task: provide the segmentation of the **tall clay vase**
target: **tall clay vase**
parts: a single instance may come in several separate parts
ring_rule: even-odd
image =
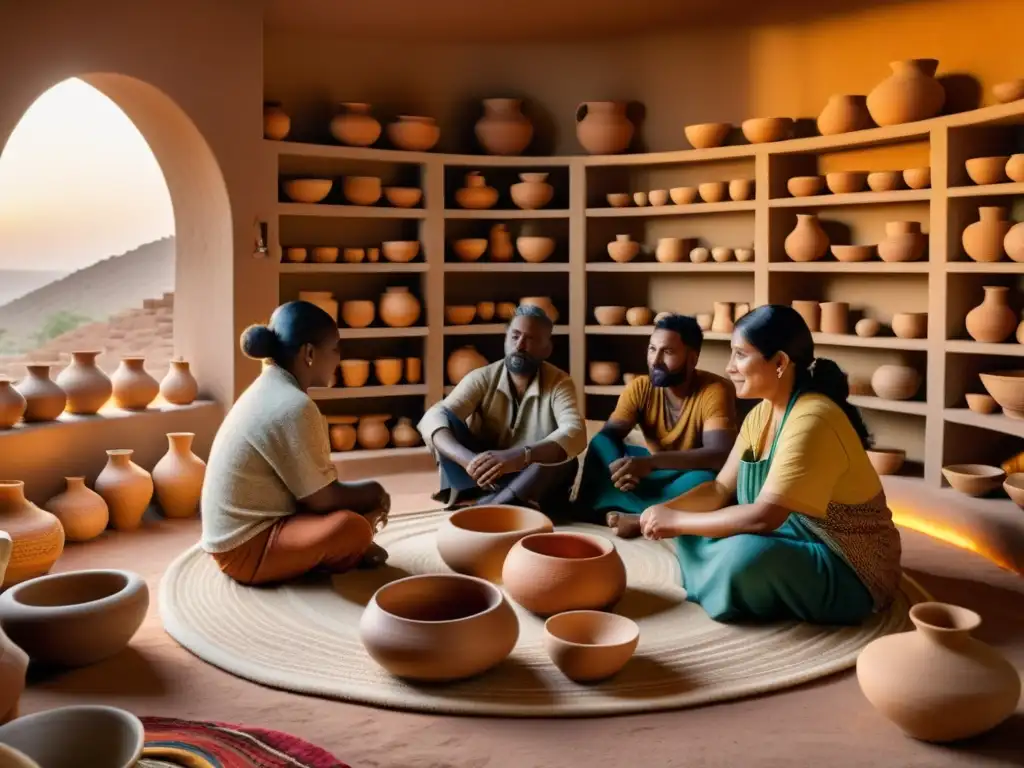
[[[0,377],[0,430],[8,429],[14,426],[22,417],[26,410],[27,404],[26,399],[13,385],[10,379]]]
[[[53,497],[44,504],[44,508],[55,516],[60,522],[64,530],[66,541],[83,542],[98,537],[106,528],[109,522],[109,509],[103,498],[97,493],[86,486],[84,477],[66,477],[66,491]]]
[[[370,113],[370,105],[365,103],[348,102],[341,104],[341,111],[331,119],[330,130],[333,137],[342,144],[351,146],[368,147],[375,143],[381,134],[381,125]]]
[[[942,109],[946,96],[943,86],[934,76],[939,62],[934,59],[913,59],[889,63],[893,73],[876,86],[867,96],[867,108],[873,120],[881,127],[917,121],[937,116]]]
[[[9,533],[14,546],[2,584],[3,588],[46,574],[60,556],[64,548],[65,534],[60,522],[54,515],[41,509],[27,499],[24,494],[24,483],[20,481],[0,481],[0,530]]]
[[[116,407],[126,410],[145,410],[159,393],[159,383],[144,368],[145,357],[122,357],[121,362],[111,378],[113,389],[113,401]]]
[[[18,704],[26,683],[26,674],[29,661],[29,656],[0,629],[0,724],[8,722],[18,716]],[[13,543],[10,534],[0,529],[0,581],[6,578],[6,571],[13,553]]]
[[[475,134],[480,144],[491,155],[517,155],[522,153],[531,142],[534,130],[531,121],[521,112],[522,104],[521,100],[512,98],[492,98],[483,100],[484,113],[475,126]]]
[[[198,395],[198,384],[191,372],[188,361],[179,358],[171,361],[168,371],[160,383],[159,392],[163,399],[172,404],[182,406],[192,404]]]
[[[832,135],[865,129],[872,126],[871,117],[867,109],[865,95],[832,95],[817,119],[817,125],[819,132],[823,135]]]
[[[94,485],[96,492],[100,494],[108,505],[112,527],[119,531],[131,531],[139,528],[144,514],[152,499],[154,491],[154,483],[151,475],[131,460],[133,452],[131,449],[107,450],[108,462],[98,477]]]
[[[72,351],[72,363],[57,376],[56,383],[65,392],[67,399],[65,410],[69,413],[81,415],[91,415],[97,413],[100,408],[108,402],[112,393],[112,384],[110,378],[95,364],[100,351]]]
[[[967,226],[962,234],[962,244],[967,255],[976,262],[997,262],[1005,255],[1004,240],[1012,225],[1007,219],[1007,209],[996,206],[981,206],[979,210],[979,220]]]
[[[189,432],[167,433],[169,447],[168,452],[161,458],[152,471],[152,479],[158,503],[165,517],[173,519],[188,518],[197,515],[206,469],[206,463],[193,453],[191,448],[195,435]]]
[[[864,695],[878,711],[911,737],[928,742],[950,742],[981,734],[1000,724],[1015,711],[1021,692],[1021,678],[1013,665],[992,648],[970,636],[982,623],[979,614],[964,608],[937,602],[925,602],[912,606],[909,615],[917,630],[889,635],[872,641],[861,651],[856,664],[857,679]]]
[[[626,115],[626,103],[610,101],[583,102],[577,108],[576,113],[578,141],[589,154],[615,154],[623,152],[630,146],[635,128]]]
[[[26,364],[27,374],[15,387],[27,402],[23,417],[25,422],[44,422],[56,420],[64,410],[68,398],[63,390],[49,378],[50,364]]]
[[[784,241],[784,250],[791,260],[797,262],[808,262],[821,259],[829,249],[829,238],[821,226],[816,215],[812,214],[797,214],[797,224]]]
[[[982,303],[970,311],[966,317],[966,326],[968,334],[976,341],[988,343],[999,343],[1007,340],[1016,331],[1018,319],[1014,312],[1008,305],[1009,288],[1002,286],[983,286],[984,296]]]

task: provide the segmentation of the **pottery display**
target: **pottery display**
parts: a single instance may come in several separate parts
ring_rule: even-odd
[[[486,152],[493,155],[517,155],[522,153],[531,142],[534,130],[531,121],[521,112],[522,100],[513,98],[491,98],[483,100],[484,113],[475,125],[475,136]]]
[[[473,370],[489,365],[487,359],[482,355],[471,345],[467,345],[453,351],[448,357],[446,363],[446,373],[451,384],[456,385]]]
[[[966,254],[975,262],[997,262],[1005,255],[1004,240],[1012,225],[1007,219],[1007,209],[997,206],[982,206],[978,208],[979,220],[967,226],[963,231],[961,240]]]
[[[579,143],[588,153],[593,155],[622,153],[629,147],[635,130],[633,124],[626,115],[626,103],[611,101],[594,101],[581,103],[576,109],[576,132]]]
[[[869,460],[878,475],[880,476],[897,474],[904,464],[906,455],[906,451],[902,449],[886,449],[874,448],[866,451]]]
[[[412,326],[418,321],[421,313],[421,302],[410,292],[408,287],[400,286],[389,286],[381,296],[379,303],[379,314],[381,319],[386,325],[396,328],[403,328]]]
[[[458,573],[474,576],[493,582],[500,582],[504,563],[508,552],[515,543],[527,535],[553,531],[553,523],[547,516],[532,508],[508,505],[485,505],[471,507],[454,512],[438,527],[436,538],[439,555],[448,567]]]
[[[638,254],[641,246],[627,234],[619,234],[614,241],[608,243],[607,247],[607,251],[612,260],[621,263],[626,263],[633,260]]]
[[[490,255],[490,260],[494,262],[507,262],[512,260],[514,252],[511,236],[505,224],[501,223],[496,223],[490,228],[488,241],[491,252]]]
[[[0,481],[0,531],[7,531],[13,543],[12,551],[2,583],[3,589],[47,573],[62,553],[65,541],[65,534],[59,520],[52,514],[41,509],[25,498],[23,481]]]
[[[703,123],[684,126],[684,133],[687,139],[695,149],[708,149],[722,146],[732,129],[732,125],[728,123]]]
[[[922,383],[921,374],[915,369],[909,366],[892,364],[886,364],[878,367],[871,376],[871,386],[876,395],[881,398],[891,400],[909,400],[916,395]]]
[[[863,171],[838,171],[827,173],[825,176],[827,186],[832,193],[837,194],[848,194],[863,191],[866,184],[868,173]]]
[[[674,263],[682,261],[683,259],[687,241],[678,237],[663,237],[658,240],[655,250],[655,257],[658,262],[665,263]],[[611,256],[611,250],[609,252]]]
[[[530,210],[542,208],[550,202],[554,191],[552,185],[546,181],[549,174],[545,172],[519,173],[520,182],[510,185],[510,195],[513,203],[520,209]]]
[[[900,312],[894,314],[891,321],[891,327],[894,334],[897,338],[906,339],[919,339],[927,337],[927,321],[928,315],[924,312]]]
[[[876,86],[867,96],[866,105],[872,119],[880,126],[888,126],[922,120],[938,115],[944,104],[946,96],[943,86],[934,76],[939,62],[934,59],[912,59],[890,63],[891,75]]]
[[[714,302],[713,308],[714,310],[710,331],[720,333],[730,333],[734,330],[733,307],[733,303],[729,302]]]
[[[628,309],[625,316],[627,324],[631,326],[646,326],[651,324],[653,320],[653,313],[648,307],[633,307]]]
[[[588,371],[590,379],[594,384],[601,386],[611,386],[619,383],[621,376],[621,371],[619,363],[610,361],[595,361],[588,362]]]
[[[434,118],[422,116],[399,115],[397,122],[388,123],[386,130],[388,138],[397,148],[409,151],[428,151],[436,145],[440,137],[440,130]]]
[[[614,326],[621,325],[625,322],[627,309],[625,306],[616,306],[607,305],[594,307],[594,315],[595,319],[599,325],[608,326]]]
[[[410,576],[392,581],[376,591],[363,611],[359,627],[362,643],[371,657],[392,675],[412,680],[438,682],[458,680],[481,674],[504,660],[514,648],[519,636],[519,623],[515,613],[500,589],[483,579],[459,574],[433,574]]]
[[[94,483],[94,489],[106,502],[109,510],[111,527],[120,531],[131,531],[139,528],[144,514],[153,497],[154,491],[154,483],[151,475],[132,461],[133,449],[113,449],[106,451],[109,460]]]
[[[48,500],[44,505],[44,509],[52,514],[59,520],[64,531],[66,541],[83,542],[97,537],[106,529],[109,522],[109,511],[106,503],[100,495],[86,486],[84,477],[65,477],[66,490]]]
[[[170,519],[189,518],[197,515],[206,469],[206,463],[192,452],[191,447],[196,434],[188,432],[167,433],[168,451],[158,462],[151,473],[157,501],[165,517]]]
[[[633,619],[603,611],[577,610],[564,612],[551,617],[544,623],[544,647],[554,665],[567,677],[579,683],[588,683],[606,679],[618,673],[633,656],[639,641],[639,627]]]
[[[359,417],[353,416],[327,416],[329,441],[332,451],[343,452],[352,450],[356,444],[356,425]]]
[[[322,202],[329,194],[333,186],[333,179],[309,178],[290,179],[283,183],[284,192],[288,198],[297,203],[314,204]]]
[[[171,360],[168,371],[160,383],[159,388],[159,393],[164,400],[174,405],[183,406],[191,404],[198,397],[198,384],[191,372],[189,362],[179,357]]]
[[[26,405],[22,417],[25,422],[44,422],[56,420],[64,411],[67,397],[63,390],[50,379],[50,363],[26,363],[26,376],[16,384],[15,388],[25,400]]]
[[[76,705],[60,707],[20,717],[0,728],[0,743],[12,748],[31,761],[31,768],[131,768],[137,765],[143,750],[145,735],[141,720],[126,710],[100,705]],[[30,768],[18,764],[16,768]]]
[[[556,243],[554,239],[550,237],[536,236],[521,236],[516,238],[515,245],[516,249],[525,262],[530,263],[541,263],[547,260],[551,256],[554,251]]]
[[[543,310],[548,316],[552,323],[557,323],[559,316],[559,312],[549,297],[545,296],[529,296],[520,298],[519,304],[524,306],[531,305],[536,306]]]
[[[741,130],[745,138],[752,144],[776,142],[790,138],[794,124],[793,119],[786,117],[770,117],[766,118],[752,118],[744,121],[741,125]]]
[[[7,637],[0,628],[0,724],[4,724],[17,717],[20,698],[26,685],[26,675],[29,659],[25,651]],[[13,544],[10,534],[0,529],[0,582],[3,581],[13,550]],[[0,754],[0,765],[4,765],[2,757]]]
[[[928,235],[921,233],[921,222],[911,221],[894,221],[886,223],[885,228],[886,237],[877,245],[878,254],[882,261],[893,263],[917,261],[924,256],[928,243]]]
[[[1024,370],[1015,370],[1013,371],[1002,371],[998,373],[980,373],[979,378],[984,388],[997,402],[1007,417],[1014,419],[1024,419]]]
[[[343,180],[343,195],[350,204],[362,206],[371,206],[378,202],[382,194],[382,183],[380,177],[368,176],[346,176]]]
[[[799,313],[804,320],[808,328],[812,333],[816,333],[820,331],[821,319],[821,307],[819,301],[809,300],[794,300],[791,304],[792,308]]]
[[[470,209],[491,209],[498,201],[498,190],[487,185],[485,178],[479,171],[471,171],[465,175],[464,180],[465,186],[455,191],[455,201],[461,208]]]
[[[20,421],[27,407],[27,402],[24,397],[15,387],[10,379],[0,376],[0,430],[11,428]]]
[[[502,578],[507,594],[522,607],[540,616],[548,616],[570,610],[591,609],[605,609],[615,604],[625,592],[626,582],[625,567],[612,541],[594,535],[572,532],[535,533],[520,539],[510,550],[502,569]]]
[[[717,181],[715,182],[705,182],[698,185],[698,192],[701,199],[707,203],[717,203],[725,201],[728,194],[728,183],[723,181]]]
[[[844,334],[848,333],[849,306],[848,302],[830,302],[820,302],[820,328],[822,333],[831,334]]]
[[[333,117],[330,123],[330,131],[333,137],[340,143],[351,146],[366,147],[372,146],[379,139],[382,129],[381,125],[370,113],[370,105],[366,103],[350,102],[343,102],[338,114]]]
[[[931,183],[931,170],[929,166],[915,168],[908,168],[903,171],[903,179],[905,184],[911,189],[924,189],[929,187]]]
[[[866,95],[840,95],[831,96],[817,119],[816,124],[821,135],[833,135],[860,130],[872,127],[872,121],[866,105]]]
[[[123,357],[111,378],[112,388],[112,401],[115,406],[124,410],[145,410],[159,394],[159,382],[144,369],[145,357]]]
[[[359,447],[369,450],[379,450],[387,446],[391,438],[391,434],[386,422],[392,417],[388,414],[360,415],[356,433],[356,439]]]
[[[401,417],[391,431],[391,441],[397,448],[405,448],[417,446],[422,444],[422,439],[420,434],[409,418],[405,417]]]
[[[1024,182],[1024,154],[1018,153],[1009,157],[1004,170],[1012,182]]]
[[[827,253],[829,246],[829,238],[821,226],[815,214],[796,214],[797,222],[794,228],[787,236],[784,242],[784,250],[788,257],[794,262],[807,262],[819,260]]]
[[[1020,263],[1024,263],[1024,222],[1018,222],[1011,227],[1006,234],[1003,241],[1003,249],[1012,261]]]
[[[265,101],[263,107],[263,121],[264,127],[263,134],[265,139],[280,141],[287,137],[290,131],[291,124],[289,115],[283,110],[280,102],[274,101]]]
[[[967,313],[965,323],[968,334],[976,341],[991,343],[1004,342],[1012,336],[1018,325],[1018,317],[1008,304],[1009,288],[1004,286],[983,286],[984,296],[983,302]]]
[[[977,497],[983,496],[993,491],[1005,480],[1006,474],[1001,467],[979,464],[955,464],[942,467],[942,474],[952,488],[968,496]]]
[[[93,415],[110,399],[112,392],[112,384],[109,378],[95,363],[100,351],[72,351],[72,362],[56,377],[56,384],[63,390],[67,397],[65,409],[69,413],[83,415]]]

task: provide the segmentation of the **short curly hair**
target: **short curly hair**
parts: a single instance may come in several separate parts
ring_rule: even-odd
[[[699,354],[703,341],[703,332],[695,318],[691,316],[675,313],[668,313],[658,319],[655,323],[655,329],[667,330],[676,333],[685,345]]]

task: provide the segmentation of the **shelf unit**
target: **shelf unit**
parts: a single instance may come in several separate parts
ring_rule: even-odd
[[[383,239],[419,239],[422,252],[413,263],[278,264],[279,301],[295,298],[299,290],[333,290],[338,298],[373,298],[389,284],[409,285],[424,303],[418,328],[341,329],[344,354],[421,355],[424,380],[419,384],[315,392],[326,413],[390,412],[414,418],[451,389],[445,373],[445,357],[456,345],[473,344],[492,360],[501,354],[501,323],[445,324],[444,304],[516,299],[529,295],[550,295],[559,311],[554,360],[571,373],[587,418],[606,418],[621,387],[592,385],[587,374],[587,360],[618,359],[624,372],[643,371],[646,328],[595,325],[594,306],[612,304],[709,314],[714,301],[746,302],[753,306],[803,299],[849,301],[851,308],[850,335],[815,334],[819,355],[832,357],[862,383],[879,364],[905,360],[922,373],[921,393],[908,402],[861,395],[854,398],[881,445],[907,448],[908,462],[931,486],[943,485],[941,466],[956,461],[1000,461],[1007,456],[966,457],[963,430],[996,436],[1000,451],[1024,449],[1023,422],[969,412],[962,395],[982,391],[977,372],[1024,367],[1024,344],[981,344],[966,339],[964,313],[979,303],[984,283],[1017,287],[1016,309],[1024,298],[1024,263],[972,263],[963,255],[959,236],[984,204],[1007,205],[1012,220],[1024,220],[1024,184],[973,185],[963,169],[966,158],[1023,151],[1024,101],[902,125],[766,144],[613,156],[508,157],[430,153],[265,141],[281,176],[380,175],[385,184],[419,185],[425,193],[419,207],[358,206],[290,203],[281,195],[268,230],[271,252],[279,262],[284,245],[372,246]],[[798,264],[787,259],[782,245],[800,212],[816,212],[835,243],[875,243],[889,220],[915,219],[930,239],[924,259],[910,263],[816,261]],[[504,221],[513,235],[527,227],[555,237],[558,247],[549,262],[455,262],[447,243],[458,236],[486,237],[489,226]],[[897,170],[928,165],[931,169],[930,188],[791,197],[785,189],[789,177],[841,170]],[[734,179],[753,179],[752,199],[683,205],[610,208],[604,198],[610,192],[639,192]],[[754,248],[753,262],[660,263],[652,256],[659,237],[689,238],[699,245]],[[895,311],[928,312],[927,338],[906,340],[884,335],[864,339],[851,333],[858,309],[886,323]],[[546,171],[556,192],[550,207],[531,212],[513,207],[506,191],[518,172]],[[501,193],[497,207],[483,211],[458,209],[452,195],[463,174],[476,169]],[[724,373],[730,334],[708,332],[700,367]],[[619,233],[641,242],[641,255],[625,265],[610,261],[605,245]],[[400,455],[388,449],[365,455]]]

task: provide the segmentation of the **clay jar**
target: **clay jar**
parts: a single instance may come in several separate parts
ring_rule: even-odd
[[[632,307],[627,310],[626,315],[626,322],[631,326],[646,326],[651,324],[653,320],[653,313],[648,307]]]
[[[351,146],[368,147],[374,144],[381,134],[381,125],[370,113],[370,105],[366,103],[347,102],[341,104],[341,111],[333,117],[330,123],[330,132],[335,139],[341,143]]]
[[[733,305],[731,302],[714,302],[714,313],[711,325],[711,331],[721,333],[730,333],[734,330]]]
[[[206,469],[206,463],[193,453],[191,449],[195,434],[187,432],[167,433],[169,449],[152,470],[152,478],[158,503],[165,517],[171,519],[189,518],[197,515]]]
[[[684,256],[684,240],[677,237],[663,237],[658,240],[655,251],[655,257],[658,262],[665,263],[674,263],[682,261]],[[609,244],[609,252],[611,255],[611,244]]]
[[[822,302],[820,305],[821,319],[821,332],[828,334],[844,334],[848,333],[849,304],[845,302]]]
[[[65,541],[65,534],[60,522],[54,515],[39,508],[25,497],[23,481],[0,481],[0,530],[8,532],[13,543],[12,552],[2,584],[3,589],[47,573],[62,553]]]
[[[640,247],[638,242],[632,240],[628,234],[620,234],[616,236],[616,240],[608,243],[607,247],[607,251],[611,259],[619,263],[625,263],[630,261],[638,255]]]
[[[546,182],[549,173],[519,173],[520,182],[512,185],[510,189],[510,195],[513,202],[518,208],[527,210],[538,209],[543,207],[549,203],[553,195],[553,186]]]
[[[467,345],[453,351],[448,357],[446,363],[446,370],[448,378],[451,384],[456,385],[473,370],[489,365],[487,359],[482,355],[471,345]]]
[[[513,545],[527,535],[553,531],[553,523],[545,514],[531,508],[508,505],[483,505],[453,512],[438,528],[436,536],[438,552],[445,564],[455,572],[474,576],[493,582],[500,582],[506,556]]]
[[[635,128],[626,115],[626,103],[611,101],[596,101],[581,103],[576,109],[577,137],[579,142],[589,154],[615,154],[625,151],[631,143]]]
[[[873,373],[870,381],[872,389],[879,398],[894,400],[908,400],[915,396],[921,385],[922,380],[919,372],[910,366],[890,364],[886,364],[878,367]]]
[[[490,248],[490,260],[493,262],[508,262],[513,258],[514,250],[510,234],[507,229],[506,225],[502,223],[496,223],[491,228],[489,232],[488,244]]]
[[[529,611],[541,616],[548,616],[565,611],[581,609],[605,609],[615,604],[623,595],[626,585],[625,567],[613,543],[607,539],[583,533],[556,532],[532,534],[521,539],[511,548],[503,566],[502,579],[510,597]]]
[[[892,263],[917,261],[924,255],[928,242],[927,236],[921,232],[921,223],[914,221],[895,221],[886,223],[885,228],[886,237],[877,246],[879,256],[882,261]]]
[[[1008,718],[1016,708],[1022,690],[1018,671],[994,649],[970,636],[982,623],[979,615],[965,608],[937,602],[925,602],[912,606],[909,613],[916,630],[881,637],[868,644],[859,655],[856,668],[858,682],[866,698],[884,716],[911,737],[930,742],[947,742],[975,736],[991,729]]]
[[[113,402],[116,407],[126,410],[145,410],[159,393],[159,383],[144,368],[145,357],[124,357],[111,378],[113,389]]]
[[[391,415],[384,414],[375,414],[360,416],[356,434],[357,441],[360,447],[370,450],[377,450],[386,447],[390,439],[390,432],[386,424]]]
[[[98,537],[106,528],[109,521],[109,511],[106,503],[101,496],[86,486],[84,477],[66,477],[66,490],[47,501],[44,508],[55,516],[60,522],[64,530],[66,541],[83,542]]]
[[[483,100],[484,114],[477,122],[474,129],[478,142],[491,155],[519,155],[526,149],[533,137],[533,126],[529,119],[521,112],[522,100],[513,98],[492,98]]]
[[[153,497],[154,485],[151,475],[132,461],[133,450],[128,449],[107,450],[108,459],[107,464],[95,481],[94,488],[101,495],[108,505],[111,525],[118,531],[131,531],[139,528],[144,514]]]
[[[356,444],[356,431],[355,426],[358,420],[357,416],[333,416],[328,418],[329,429],[328,427],[329,440],[332,451],[341,452],[352,450]]]
[[[287,136],[290,131],[290,119],[286,112],[282,109],[280,102],[272,101],[265,101],[263,108],[264,138],[272,140],[282,140]]]
[[[1004,238],[1003,247],[1009,258],[1015,262],[1024,263],[1024,222],[1019,222],[1011,227]]]
[[[397,148],[409,151],[428,151],[436,145],[440,137],[440,130],[434,118],[423,116],[400,115],[397,122],[391,123],[387,126],[387,134],[389,139]]]
[[[973,223],[966,227],[962,234],[962,244],[967,255],[976,262],[997,262],[1005,255],[1004,240],[1012,225],[1006,218],[1008,213],[1005,208],[994,206],[981,206],[979,210],[979,221]]]
[[[465,175],[464,180],[465,186],[455,191],[455,201],[461,207],[467,209],[488,209],[494,206],[498,199],[498,191],[494,188],[487,185],[484,176],[478,171],[471,171]]]
[[[26,399],[13,385],[9,378],[0,378],[0,429],[8,429],[14,426],[22,417],[25,412],[27,404]]]
[[[943,86],[934,77],[938,64],[936,59],[913,59],[889,63],[893,73],[876,86],[867,97],[866,105],[871,116],[880,127],[918,121],[936,116],[944,104],[946,95]]]
[[[820,331],[821,321],[821,306],[819,302],[811,300],[794,300],[791,305],[793,309],[799,313],[804,320],[808,328],[812,333],[816,333]]]
[[[409,327],[416,323],[420,316],[421,310],[421,302],[404,286],[389,286],[380,298],[378,311],[381,319],[388,326],[398,328]]]
[[[421,444],[421,437],[418,431],[409,418],[401,417],[391,431],[391,441],[396,447],[403,448],[413,447]]]
[[[866,103],[866,97],[862,95],[832,95],[828,101],[817,119],[817,125],[819,132],[823,135],[833,135],[870,128],[872,124]]]
[[[968,313],[965,321],[967,332],[975,341],[989,343],[998,343],[1006,341],[1017,330],[1018,318],[1007,302],[1009,288],[1002,286],[983,286],[984,298],[982,302]]]
[[[97,367],[96,362],[99,351],[72,351],[72,363],[57,376],[56,383],[67,395],[66,411],[73,414],[84,415],[93,415],[110,399],[112,392],[112,383],[105,373]]]
[[[797,222],[795,227],[786,238],[784,244],[784,250],[791,260],[797,262],[808,262],[821,259],[829,249],[829,238],[821,226],[816,215],[812,214],[797,214]]]
[[[183,406],[191,404],[198,395],[198,384],[191,372],[189,362],[183,359],[179,358],[170,362],[170,366],[167,373],[161,381],[159,391],[164,400],[174,405]]]
[[[15,387],[25,400],[26,405],[23,417],[25,422],[43,422],[56,420],[64,410],[67,398],[63,390],[49,378],[50,364],[26,364],[27,375]]]

